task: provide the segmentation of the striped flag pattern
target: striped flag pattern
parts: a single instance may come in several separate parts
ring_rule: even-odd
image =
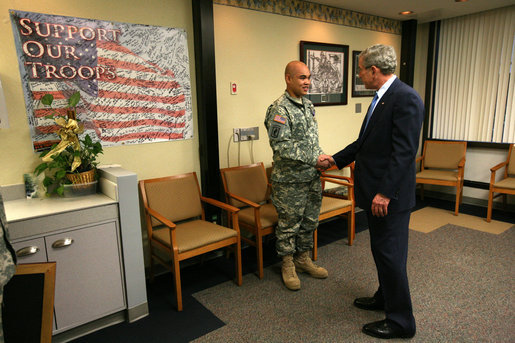
[[[148,39],[145,35],[146,26],[140,25],[134,31],[135,37],[129,37],[131,24],[119,24],[123,28],[120,41],[101,39],[87,41],[76,39],[64,43],[77,45],[76,55],[80,56],[80,61],[72,61],[67,64],[76,69],[80,66],[86,66],[97,72],[96,76],[84,81],[77,77],[69,80],[65,78],[50,80],[44,77],[44,69],[40,67],[38,77],[34,77],[34,70],[28,69],[26,77],[29,94],[28,114],[32,132],[33,144],[36,151],[46,149],[60,139],[55,133],[58,128],[53,119],[45,118],[50,114],[66,115],[67,100],[75,91],[80,91],[81,99],[77,107],[77,117],[84,126],[84,134],[89,134],[94,141],[99,140],[104,147],[125,144],[137,144],[191,138],[193,134],[187,50],[185,34],[168,37],[165,43],[155,49],[181,49],[180,53],[172,52],[182,57],[180,66],[173,70],[180,70],[182,76],[178,78],[169,66],[169,61],[165,57],[160,61],[153,55],[134,52],[134,47]],[[148,35],[154,37],[158,34],[165,35],[173,29],[165,28],[160,32],[159,28],[148,26]],[[41,104],[41,98],[48,93],[53,94],[54,100],[51,108]],[[57,45],[63,43],[49,35],[43,42]],[[56,64],[56,59],[44,57],[38,60],[45,64]],[[39,15],[38,20],[50,18],[55,21],[55,16]],[[21,62],[37,60],[20,55]],[[21,42],[26,41],[35,37],[20,37]],[[169,43],[178,37],[184,41]],[[71,22],[71,17],[59,17]],[[58,55],[59,50],[52,50],[54,55]],[[39,50],[35,50],[29,54],[35,55]],[[32,43],[27,48],[35,48]]]

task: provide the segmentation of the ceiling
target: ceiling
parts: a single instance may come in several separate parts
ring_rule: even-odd
[[[354,11],[383,17],[398,20],[405,20],[414,19],[422,23],[464,15],[512,5],[515,5],[515,0],[469,0],[466,2],[457,2],[454,0],[309,0],[307,1],[323,4],[330,6]],[[414,14],[406,15],[400,15],[399,12],[408,10],[415,12]]]

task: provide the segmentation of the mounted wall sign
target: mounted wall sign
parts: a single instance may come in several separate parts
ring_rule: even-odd
[[[46,117],[52,111],[39,100],[46,94],[52,94],[55,100],[52,106],[59,114],[66,115],[66,99],[76,91],[80,91],[81,99],[77,107],[78,120],[84,124],[84,133],[99,141],[105,146],[146,143],[192,138],[193,134],[189,64],[186,32],[182,29],[94,20],[11,10],[10,13],[18,56],[27,113],[34,150],[46,149],[60,138],[55,134],[56,128],[54,120]]]

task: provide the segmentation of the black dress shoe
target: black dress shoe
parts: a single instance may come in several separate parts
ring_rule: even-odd
[[[358,298],[354,300],[354,306],[355,306],[361,309],[368,310],[376,311],[379,310],[384,310],[384,303],[379,301],[374,297],[364,297],[362,298]]]
[[[414,336],[416,332],[407,332],[398,327],[397,325],[390,321],[385,319],[385,320],[370,323],[363,326],[362,332],[370,336],[384,339],[399,338],[410,338]]]

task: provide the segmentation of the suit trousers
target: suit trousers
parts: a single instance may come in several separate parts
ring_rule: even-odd
[[[390,213],[384,217],[374,217],[371,212],[367,211],[367,216],[369,228],[372,254],[376,265],[379,282],[379,289],[374,296],[380,301],[384,301],[385,313],[387,319],[392,321],[403,329],[408,332],[416,332],[416,327],[415,320],[413,316],[412,306],[407,275],[407,264],[409,224],[411,210],[400,211],[402,212]]]

